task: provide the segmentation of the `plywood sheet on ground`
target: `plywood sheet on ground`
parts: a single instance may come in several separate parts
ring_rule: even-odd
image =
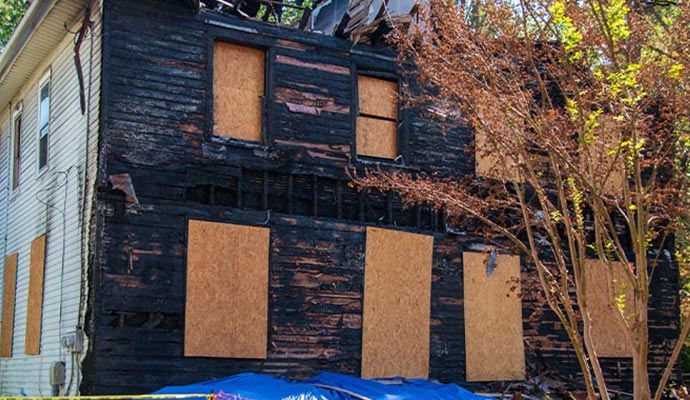
[[[360,114],[364,114],[397,120],[398,114],[398,85],[396,82],[360,75],[358,78],[358,87],[359,109]]]
[[[186,307],[184,348],[185,356],[221,357],[228,358],[265,358],[267,345],[269,228],[190,220],[188,229]]]
[[[261,98],[265,91],[265,52],[261,50],[217,41],[214,45],[213,75],[214,119],[214,135],[250,141],[261,141],[262,117],[262,107]]]
[[[363,315],[363,334],[361,375],[366,378],[379,377],[402,376],[412,378],[427,378],[429,366],[429,339],[431,274],[433,250],[433,237],[429,236],[369,227],[366,232],[365,277]]]
[[[525,376],[525,364],[521,301],[519,295],[520,260],[518,256],[504,255],[497,255],[495,266],[489,275],[487,265],[490,255],[485,253],[463,252],[465,338],[466,360],[466,381],[502,381],[523,380]]]
[[[2,309],[2,320],[0,338],[0,357],[11,357],[12,353],[15,307],[17,263],[17,253],[5,257],[4,266],[3,294]]]
[[[394,159],[398,156],[397,143],[397,122],[359,116],[357,120],[356,150],[358,155],[381,158]]]
[[[40,353],[40,344],[42,321],[42,317],[44,286],[44,274],[46,250],[46,236],[44,235],[36,239],[31,244],[28,302],[27,309],[26,335],[25,344],[25,353],[29,355],[36,355]]]
[[[625,272],[623,262],[612,262],[611,266],[613,270],[613,283],[605,262],[598,260],[586,260],[586,294],[592,322],[592,337],[597,354],[601,357],[632,357],[632,350],[625,338],[624,332],[625,326],[623,320],[618,316],[621,312],[608,292],[613,290],[613,296],[624,300],[621,305],[624,317],[630,320],[633,316],[633,307],[634,297],[632,283]]]

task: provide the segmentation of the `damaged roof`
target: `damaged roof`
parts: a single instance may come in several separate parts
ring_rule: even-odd
[[[382,42],[393,26],[401,26],[407,30],[414,22],[418,4],[416,0],[317,0],[313,2],[309,0],[188,0],[194,7],[211,9],[221,13],[230,13],[248,19],[257,19],[282,25],[292,26],[304,30],[348,39],[356,43],[376,44]]]
[[[247,19],[261,20],[326,35],[345,38],[357,43],[372,44],[384,43],[385,35],[396,25],[401,25],[406,30],[414,24],[418,4],[416,0],[186,0],[188,4],[196,9],[209,9],[219,13],[231,13]],[[39,0],[32,3],[0,56],[0,110],[4,108],[22,88],[45,57],[67,34],[65,26],[71,26],[84,10],[84,2],[80,0]]]

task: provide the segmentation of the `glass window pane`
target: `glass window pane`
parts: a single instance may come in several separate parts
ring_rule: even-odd
[[[44,167],[47,165],[48,157],[48,137],[46,136],[42,136],[39,140],[39,169]]]
[[[45,135],[48,131],[44,129],[48,126],[49,122],[50,106],[50,82],[48,82],[41,87],[40,100],[40,109],[39,124],[41,136]]]
[[[12,184],[12,189],[16,189],[19,185],[20,159],[21,129],[22,121],[21,114],[15,118],[14,125],[13,156]]]

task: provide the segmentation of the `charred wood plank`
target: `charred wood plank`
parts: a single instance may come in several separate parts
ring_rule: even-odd
[[[319,207],[318,206],[319,199],[318,196],[318,184],[319,184],[317,175],[312,175],[312,214],[314,217],[318,216]]]
[[[294,212],[293,193],[294,182],[294,178],[293,174],[289,174],[288,179],[288,191],[287,195],[288,207],[288,213],[291,214]]]
[[[336,196],[337,218],[342,220],[343,216],[343,211],[342,186],[343,182],[339,179],[336,183]]]
[[[268,205],[269,183],[269,174],[267,170],[263,170],[263,178],[262,199],[262,207],[265,211],[269,208]]]
[[[237,179],[236,192],[236,207],[240,209],[242,208],[243,204],[243,179],[244,181],[243,173],[243,169],[240,167]]]

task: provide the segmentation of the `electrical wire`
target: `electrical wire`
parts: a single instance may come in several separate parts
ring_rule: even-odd
[[[60,261],[60,286],[58,327],[59,353],[60,361],[66,361],[62,340],[64,327],[64,290],[66,242],[67,208],[70,174],[73,170],[77,170],[77,177],[78,189],[77,198],[82,207],[78,216],[78,225],[83,235],[83,221],[86,199],[82,202],[82,194],[81,169],[79,165],[72,165],[65,171],[60,171],[55,173],[51,184],[38,191],[35,195],[36,200],[46,206],[46,232],[48,228],[51,210],[56,211],[62,216],[62,239]],[[90,19],[92,0],[86,0],[84,20],[81,27],[75,32],[71,32],[65,27],[66,32],[75,33],[75,62],[79,81],[81,110],[84,115],[87,101],[84,88],[84,82],[79,55],[79,50],[85,34],[89,33],[90,39],[88,100],[89,109],[86,120],[86,168],[88,172],[90,127],[91,119],[90,107],[93,78],[93,35],[90,31],[92,26]],[[80,243],[82,267],[82,282],[80,286],[78,325],[81,325],[83,313],[84,284],[83,280],[84,270],[84,246]],[[76,367],[78,354],[71,352],[70,362],[71,368],[69,385],[67,387],[67,395],[70,392],[76,372],[77,381],[78,383],[80,374]],[[64,187],[62,207],[54,206],[49,198],[49,192],[54,192]],[[5,187],[5,224],[7,224],[9,213],[10,184]],[[42,395],[41,387],[43,364],[44,358],[40,357],[38,369],[39,373],[38,392]],[[5,228],[3,243],[3,254],[7,254],[9,229]],[[0,391],[4,390],[4,379],[0,379]],[[11,132],[12,117],[9,120]],[[88,175],[84,184],[88,185]],[[10,110],[13,105],[10,101]]]
[[[36,200],[45,205],[49,210],[53,210],[59,213],[62,217],[61,232],[60,274],[59,314],[58,322],[59,354],[60,361],[66,362],[64,350],[61,342],[64,330],[64,320],[63,316],[64,308],[64,288],[65,266],[66,243],[67,209],[67,202],[69,195],[69,183],[70,173],[76,170],[78,181],[80,174],[80,169],[78,165],[73,165],[64,171],[59,171],[54,174],[53,184],[45,187],[35,194]],[[61,189],[64,189],[63,196],[62,207],[53,206],[51,201],[47,199],[46,193],[52,192],[54,193]],[[43,194],[46,198],[42,199]]]

